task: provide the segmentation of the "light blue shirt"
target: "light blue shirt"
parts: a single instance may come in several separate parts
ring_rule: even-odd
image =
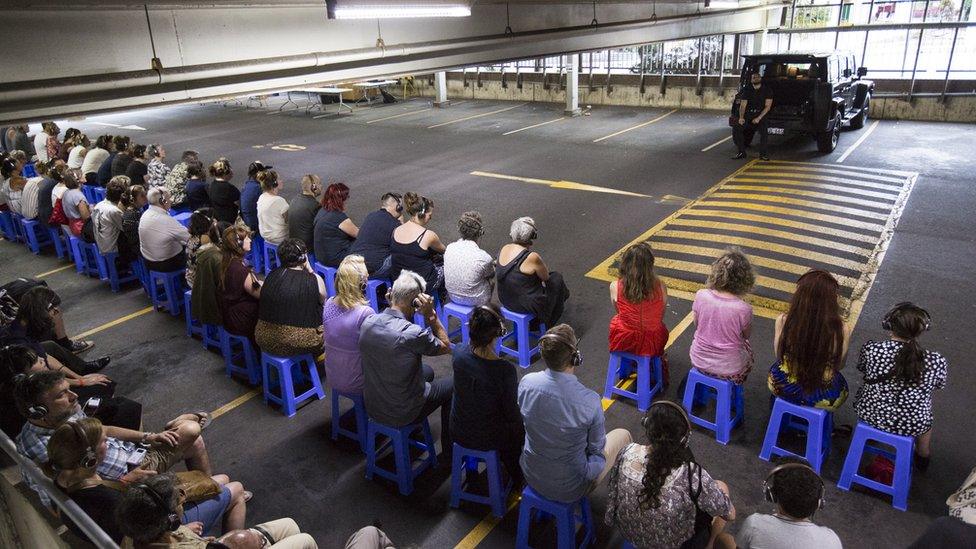
[[[527,374],[520,381],[518,391],[518,402],[524,421],[526,435],[521,464],[526,481],[541,495],[549,499],[562,502],[573,502],[585,495],[591,484],[603,470],[606,462],[603,452],[606,440],[603,411],[600,396],[580,383],[575,375],[546,369],[545,371]]]

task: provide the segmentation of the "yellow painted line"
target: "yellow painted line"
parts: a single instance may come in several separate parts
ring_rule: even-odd
[[[693,313],[689,312],[670,332],[669,339],[665,346],[665,350],[669,348],[677,339],[681,335],[683,334],[692,323],[694,319]],[[636,378],[628,378],[618,382],[617,387],[628,391],[630,387],[634,382]],[[609,399],[603,398],[602,406],[605,413],[616,401],[615,399]]]
[[[426,129],[431,129],[469,120],[504,112],[526,105],[528,103],[522,103],[517,105],[493,111],[469,116],[430,126]]]
[[[650,242],[655,252],[665,251],[705,257],[714,260],[721,256],[727,250],[719,248],[681,244],[668,242]],[[801,276],[810,270],[809,266],[778,260],[756,255],[750,253],[749,260],[753,265]],[[832,273],[842,286],[853,288],[857,283],[857,279],[847,276]]]
[[[432,107],[428,107],[416,110],[404,113],[366,121],[366,125],[374,123],[413,115],[418,113],[432,110]]]
[[[492,513],[488,513],[453,549],[473,549],[479,545],[490,532],[504,517],[495,517]],[[514,509],[519,503],[521,499],[521,493],[513,492],[510,497],[508,506],[506,510],[506,514]]]
[[[710,242],[715,242],[752,248],[759,250],[769,251],[828,264],[858,272],[864,267],[864,263],[795,247],[772,243],[762,240],[717,234],[686,231],[666,230],[660,230],[655,236]]]
[[[569,117],[561,117],[556,119],[555,119],[518,129],[503,133],[502,135],[505,136],[516,133],[546,125],[564,120],[565,120]]]
[[[838,163],[843,163],[854,150],[864,142],[876,128],[880,122],[876,120],[871,125],[860,137],[857,141],[853,144],[835,161]]]
[[[704,275],[709,275],[711,271],[711,265],[680,260],[658,257],[655,262],[655,267]],[[791,294],[795,291],[796,283],[761,275],[755,275],[755,285],[780,291]]]
[[[893,187],[889,192],[872,191],[864,189],[853,188],[850,184],[861,184],[858,182],[852,181],[848,182],[840,178],[829,178],[845,181],[845,185],[837,185],[812,181],[804,181],[792,179],[745,177],[741,177],[734,180],[735,183],[762,183],[775,186],[782,185],[797,186],[836,191],[849,194],[879,198],[893,202],[898,199],[898,192]]]
[[[478,171],[472,171],[469,175],[522,182],[526,183],[544,185],[557,189],[562,189],[586,191],[613,194],[643,198],[656,198],[652,196],[615,189],[591,185],[569,181],[544,179],[524,177]],[[666,200],[678,198],[667,194],[662,200]]]
[[[108,322],[90,330],[72,336],[72,339],[81,339],[113,327],[153,311],[153,306],[149,306],[112,321]]]
[[[262,393],[261,389],[254,388],[249,390],[240,396],[211,412],[211,418],[214,419],[229,412]]]
[[[896,170],[872,168],[860,166],[849,166],[839,167],[813,162],[805,162],[778,160],[773,160],[769,163],[799,167],[817,167],[823,169],[830,169],[845,170],[841,173],[861,172],[889,176],[898,176],[902,178],[902,183],[907,178],[917,176],[917,172],[912,172]]]
[[[593,140],[593,144],[622,134],[630,131],[644,127],[659,121],[678,111],[678,109],[674,109],[658,117],[646,122],[624,129],[606,136],[601,137]]]
[[[751,170],[738,179],[751,178],[761,178],[760,181],[790,181],[798,183],[805,180],[824,181],[831,183],[841,183],[847,189],[851,185],[885,191],[893,197],[897,197],[901,188],[894,184],[871,181],[853,177],[843,177],[810,172],[801,172],[795,171],[791,172],[775,171]]]
[[[867,230],[880,232],[884,229],[884,225],[824,214],[791,208],[779,207],[770,205],[745,202],[712,200],[707,196],[699,205],[710,207],[725,207],[758,211],[796,216],[814,220]]]
[[[710,197],[762,201],[793,205],[822,210],[833,212],[843,213],[860,217],[884,221],[888,217],[886,213],[866,211],[862,209],[846,207],[817,201],[752,193],[716,192]]]
[[[752,221],[769,224],[784,226],[836,237],[875,245],[877,240],[877,236],[849,231],[777,217],[738,212],[702,209],[696,207],[686,213],[687,215]]]
[[[892,204],[872,200],[862,199],[840,195],[833,193],[824,193],[799,189],[774,187],[775,186],[757,185],[733,185],[725,185],[722,190],[739,191],[744,191],[767,192],[785,194],[813,198],[862,206],[888,211]]]
[[[680,218],[673,221],[671,225],[698,227],[711,229],[744,232],[789,240],[826,248],[835,251],[842,251],[853,254],[868,257],[872,254],[873,249],[839,243],[834,241],[806,235],[751,225]]]
[[[706,152],[732,139],[732,138],[731,134],[730,136],[724,138],[702,149],[701,148],[701,152]]]
[[[71,264],[65,265],[52,270],[48,271],[35,275],[35,278],[42,278],[62,271],[70,269],[76,267],[72,262]]]

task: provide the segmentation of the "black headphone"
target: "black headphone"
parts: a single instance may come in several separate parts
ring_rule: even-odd
[[[82,468],[91,469],[95,468],[98,462],[96,448],[91,443],[84,431],[77,421],[69,421],[67,425],[70,425],[79,441],[83,442],[86,447],[84,455],[79,462],[79,464]]]
[[[426,214],[428,206],[428,200],[424,197],[420,197],[421,208],[416,215],[419,217],[423,217]]]
[[[530,225],[533,229],[531,235],[529,235],[529,241],[533,241],[537,239],[538,235],[536,227],[534,223],[535,222],[530,222],[526,221],[526,223]]]
[[[48,413],[48,408],[42,404],[32,402],[27,409],[27,419],[32,420],[39,420],[44,418]],[[36,374],[35,373],[25,374],[21,373],[14,376],[13,380],[17,393],[22,395],[25,392],[26,384],[30,382]]]
[[[909,309],[916,309],[923,317],[923,331],[927,331],[930,329],[931,321],[931,317],[928,311],[918,306],[911,302],[906,301],[895,304],[884,317],[881,325],[883,330],[892,331],[892,325],[891,323],[894,317]]]
[[[484,310],[490,313],[492,317],[496,319],[498,324],[497,328],[497,332],[495,337],[501,338],[507,334],[507,328],[505,324],[504,318],[492,308],[485,305],[477,307],[480,309]]]
[[[397,204],[395,210],[396,208],[397,213],[402,213],[403,211],[402,196],[396,193],[390,193],[390,196],[395,200]]]
[[[692,429],[691,423],[689,419],[686,411],[683,407],[672,401],[668,400],[659,400],[652,403],[651,407],[658,405],[662,405],[671,407],[680,411],[680,413],[686,424],[686,431],[683,437],[678,442],[683,446],[688,446]],[[641,424],[645,431],[647,430],[649,421],[650,409],[647,414],[645,414],[641,420]]]
[[[804,463],[790,462],[779,465],[772,470],[763,481],[763,493],[766,500],[771,503],[776,503],[775,497],[772,490],[775,480],[775,476],[782,471],[789,469],[804,469],[809,471],[817,477],[820,482],[820,488],[818,496],[818,510],[824,508],[824,497],[825,487],[822,479],[818,473],[811,467]]]
[[[159,508],[168,511],[169,507],[163,500],[163,498],[153,489],[143,482],[135,486],[142,489],[154,502]],[[175,531],[181,526],[181,521],[178,513],[172,512],[167,512],[167,531]]]
[[[425,292],[426,280],[417,273],[410,271],[406,271],[408,275],[413,277],[421,289],[421,294]],[[386,292],[385,297],[386,301],[392,305],[393,303],[392,295],[393,291],[393,283],[396,281],[391,281]],[[419,308],[419,304],[416,297],[415,297],[411,304],[415,309]]]
[[[547,339],[554,340],[562,343],[572,349],[573,353],[571,357],[571,364],[573,367],[577,367],[581,365],[583,361],[583,357],[581,352],[578,347],[579,339],[578,337],[576,342],[572,342],[562,335],[554,332],[552,333],[547,333],[540,338],[540,340]]]

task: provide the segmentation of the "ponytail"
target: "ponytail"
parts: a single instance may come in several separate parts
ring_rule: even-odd
[[[925,350],[918,344],[917,339],[913,338],[907,341],[898,352],[895,358],[894,378],[913,384],[917,384],[921,382],[925,367]]]

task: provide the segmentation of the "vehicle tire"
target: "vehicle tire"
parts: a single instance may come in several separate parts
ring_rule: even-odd
[[[853,129],[859,129],[863,128],[867,121],[869,116],[870,99],[870,95],[867,95],[864,100],[864,103],[858,115],[851,119],[850,126]]]
[[[821,153],[830,153],[834,151],[838,143],[842,121],[840,114],[837,114],[834,119],[834,126],[832,131],[820,133],[816,137],[818,149]]]

